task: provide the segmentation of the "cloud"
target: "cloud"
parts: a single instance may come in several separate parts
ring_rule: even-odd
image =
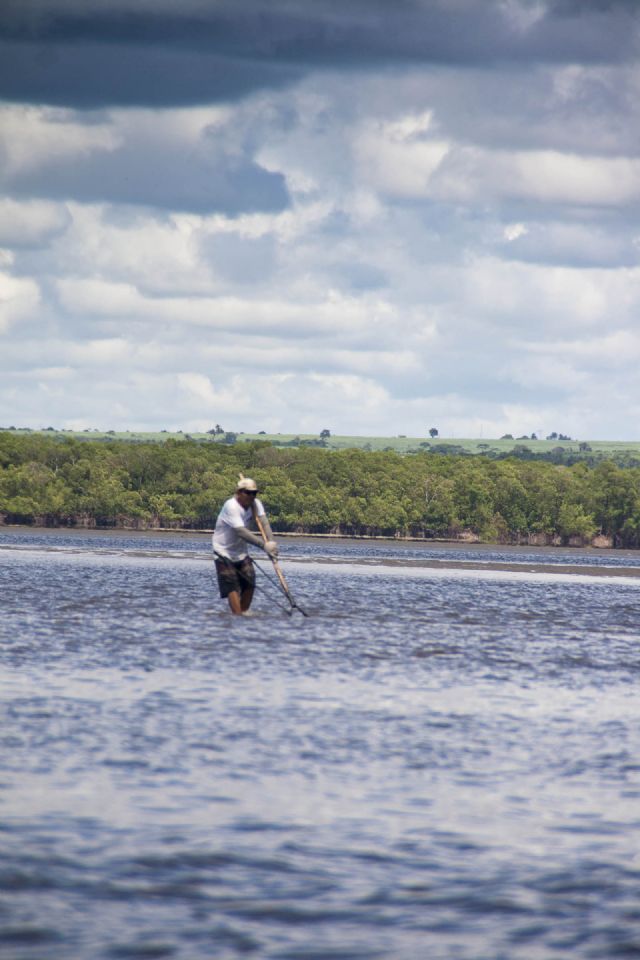
[[[117,148],[118,142],[113,130],[105,123],[87,122],[85,117],[76,116],[73,111],[11,104],[0,107],[0,154],[2,158],[2,174],[5,184],[10,184],[13,177],[28,176],[46,164],[68,163],[79,160],[97,150],[111,151]]]
[[[576,269],[557,266],[547,267],[535,264],[511,263],[484,257],[471,265],[460,276],[461,303],[468,309],[476,303],[475,315],[484,317],[483,327],[488,322],[495,333],[506,330],[519,331],[533,323],[542,335],[560,331],[588,331],[613,320],[619,324],[631,324],[640,298],[640,288],[634,289],[640,274],[640,268],[633,270],[596,270]]]
[[[96,114],[89,122],[72,110],[23,108],[13,105],[0,111],[7,118],[0,135],[0,152],[7,160],[0,178],[0,185],[15,196],[150,206],[166,210],[200,212],[221,211],[230,215],[250,210],[281,210],[289,204],[283,176],[258,165],[251,155],[253,131],[245,132],[237,120],[220,111],[191,111],[150,114],[147,110]]]
[[[188,397],[196,400],[199,405],[203,404],[215,411],[217,405],[225,402],[225,394],[217,395],[210,378],[200,373],[187,373],[178,373],[177,381],[180,388]],[[230,398],[227,393],[226,400],[228,402]]]
[[[501,181],[501,189],[507,195],[515,194],[548,203],[554,203],[613,206],[636,203],[640,200],[640,160],[626,157],[608,158],[570,155],[549,151],[521,153],[509,156],[501,155],[493,156],[490,161],[494,171],[492,179]]]
[[[587,361],[591,367],[604,370],[619,369],[637,363],[640,359],[640,332],[628,330],[616,330],[609,333],[596,336],[589,340],[554,340],[547,343],[523,343],[523,348],[533,355],[544,357],[558,355],[577,363]]]
[[[563,430],[578,435],[637,436],[637,345],[640,172],[635,106],[640,90],[637,18],[633,4],[461,0],[384,2],[303,0],[183,0],[96,0],[89,8],[79,0],[5,1],[0,27],[0,199],[2,347],[0,354],[0,422],[41,424],[192,430],[222,422],[226,429],[423,435],[434,424],[442,435]]]
[[[0,334],[6,333],[13,324],[32,314],[40,301],[40,291],[34,280],[17,278],[0,271]]]
[[[392,329],[391,338],[397,335],[399,320],[392,305],[374,295],[366,299],[345,296],[331,290],[322,300],[261,298],[253,301],[245,296],[195,297],[148,297],[132,284],[111,282],[96,278],[79,279],[68,277],[57,280],[55,284],[59,302],[66,314],[79,314],[87,323],[114,322],[140,323],[158,329],[166,325],[180,328],[185,334],[191,326],[216,335],[224,333],[249,337],[296,338],[306,341],[330,337],[335,341],[362,343],[378,329],[383,339],[385,330]]]
[[[200,245],[200,252],[203,258],[210,263],[212,272],[226,284],[239,284],[248,287],[267,282],[272,277],[277,265],[277,250],[275,238],[271,235],[254,237],[218,232],[204,236]]]
[[[508,225],[505,229],[503,236],[495,245],[503,257],[533,263],[574,267],[634,267],[640,262],[640,248],[637,234],[632,227],[617,223],[583,224],[579,222],[533,222],[525,224]]]
[[[148,3],[93,3],[89,14],[85,4],[61,0],[24,3],[19,0],[5,0],[0,36],[0,92],[5,99],[89,107],[119,104],[152,106],[234,100],[260,89],[271,89],[293,82],[310,69],[350,68],[412,63],[461,65],[535,61],[617,63],[635,58],[639,46],[635,8],[629,3],[600,4],[536,3],[514,0],[407,0],[399,5],[382,0],[357,0],[339,6],[328,0],[226,0],[205,4],[200,0]]]
[[[360,133],[356,140],[354,152],[358,172],[362,182],[366,182],[374,189],[398,198],[430,196],[430,188],[434,175],[445,159],[452,146],[445,140],[427,136],[431,124],[430,113],[421,115],[407,115],[387,124],[374,123]]]
[[[64,233],[71,224],[71,217],[66,207],[59,204],[35,201],[19,202],[8,197],[0,200],[0,246],[23,248],[44,247],[54,238]]]
[[[248,63],[241,57],[219,55],[202,49],[202,37],[198,35],[198,23],[193,24],[194,42],[183,48],[171,46],[174,39],[168,36],[166,44],[151,37],[136,44],[127,36],[111,41],[106,33],[101,33],[102,21],[96,17],[85,43],[78,43],[76,38],[47,33],[46,23],[42,32],[36,31],[36,40],[29,34],[3,39],[0,30],[0,100],[93,110],[114,106],[135,107],[193,106],[215,102],[233,102],[258,90],[277,89],[295,82],[303,75],[302,69],[294,65],[254,61]]]
[[[422,145],[422,149],[396,147],[391,150],[378,150],[377,155],[387,167],[389,175],[375,179],[376,167],[368,163],[369,175],[373,184],[393,195],[398,192],[393,179],[402,184],[401,189],[407,197],[455,202],[471,203],[483,197],[487,201],[526,202],[543,205],[619,207],[623,205],[637,205],[640,201],[640,160],[628,157],[581,156],[553,151],[490,151],[472,147],[437,142]]]

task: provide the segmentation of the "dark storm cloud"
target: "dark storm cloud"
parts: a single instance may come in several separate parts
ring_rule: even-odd
[[[89,14],[86,4],[67,0],[5,0],[0,20],[0,95],[3,99],[77,106],[186,104],[236,99],[256,89],[286,84],[309,69],[418,63],[489,64],[500,62],[619,62],[638,54],[638,8],[636,3],[555,2],[539,14],[537,6],[525,0],[506,5],[495,0],[398,0],[392,4],[386,0],[228,0],[205,4],[196,0],[149,3],[132,2],[94,3]]]
[[[177,44],[172,48],[123,42],[97,42],[93,36],[81,43],[55,41],[48,36],[37,42],[0,41],[0,98],[5,100],[87,108],[114,106],[180,106],[219,101],[233,101],[257,89],[282,87],[301,76],[301,71],[290,66],[267,63],[247,63],[195,49],[183,49]]]

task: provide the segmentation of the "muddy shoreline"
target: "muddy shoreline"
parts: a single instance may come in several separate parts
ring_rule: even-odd
[[[451,558],[422,558],[417,560],[410,558],[359,558],[355,559],[309,558],[296,557],[290,559],[297,564],[311,563],[329,566],[353,565],[377,568],[398,568],[418,570],[423,569],[448,571],[452,570],[497,572],[531,574],[545,574],[607,577],[640,578],[640,567],[616,567],[593,564],[570,564],[520,561],[506,562],[507,561],[458,560]]]
[[[280,558],[285,565],[317,563],[325,567],[344,565],[372,569],[383,567],[390,572],[409,571],[447,571],[552,575],[624,577],[640,578],[639,551],[586,547],[509,545],[453,540],[425,540],[416,538],[342,537],[335,535],[290,534],[286,537],[294,551],[297,544],[314,543],[323,540],[336,546],[369,542],[383,549],[385,544],[401,551],[402,556],[306,556],[286,553]],[[28,541],[49,534],[53,542],[50,548],[55,553],[59,548],[54,545],[56,537],[80,537],[117,539],[123,536],[157,539],[159,550],[151,549],[151,554],[163,555],[161,543],[176,534],[193,536],[193,540],[199,540],[208,554],[210,530],[131,530],[127,528],[105,528],[49,527],[30,525],[2,525],[0,531],[19,536],[25,542],[23,548],[29,549]],[[198,560],[206,560],[205,554],[198,549]],[[553,560],[544,558],[544,554],[553,556]],[[535,556],[539,551],[541,555],[539,561]],[[131,554],[138,554],[135,547]]]
[[[502,541],[484,540],[472,531],[463,530],[456,536],[429,537],[328,532],[280,531],[274,530],[275,535],[280,538],[365,542],[414,543],[423,544],[453,544],[461,546],[471,545],[509,547],[534,547],[609,550],[618,550],[611,537],[600,534],[588,540],[581,537],[563,538],[556,535],[539,533],[518,536]],[[100,525],[92,518],[80,518],[72,523],[45,523],[41,517],[32,523],[7,523],[6,515],[0,514],[0,531],[4,528],[44,530],[112,532],[129,533],[158,533],[182,535],[189,534],[211,536],[213,528],[196,528],[181,526],[163,526],[139,522]]]

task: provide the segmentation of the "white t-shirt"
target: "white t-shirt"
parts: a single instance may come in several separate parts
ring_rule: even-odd
[[[236,499],[233,497],[225,502],[218,516],[212,538],[213,549],[218,554],[235,562],[243,560],[247,554],[247,542],[237,535],[235,529],[243,527],[250,527],[253,516],[251,507],[244,509]],[[257,497],[254,501],[257,515],[261,517],[266,515],[263,505]]]

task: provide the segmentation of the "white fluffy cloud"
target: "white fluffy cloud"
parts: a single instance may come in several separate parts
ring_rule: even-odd
[[[640,162],[633,119],[640,77],[632,58],[603,54],[597,64],[557,30],[552,4],[461,2],[454,12],[432,4],[430,43],[443,45],[428,65],[416,58],[412,30],[421,30],[427,7],[412,5],[413,29],[400,13],[394,45],[368,17],[362,33],[381,45],[360,61],[341,13],[332,23],[343,46],[330,66],[320,44],[314,68],[293,67],[284,52],[270,80],[261,71],[234,74],[235,94],[182,101],[123,105],[128,93],[108,104],[60,93],[61,106],[15,100],[0,107],[0,424],[198,430],[221,422],[228,430],[425,435],[432,425],[444,436],[561,431],[582,437],[636,438],[640,395],[636,377],[640,294]],[[599,27],[622,39],[628,14],[615,4],[571,21],[587,51]],[[286,50],[308,21],[295,3],[275,3],[279,21],[268,22]],[[447,16],[466,29],[459,57],[448,45]],[[171,0],[149,0],[144,12],[187,17]],[[235,42],[233,6],[222,4],[227,42]],[[480,26],[495,40],[494,58],[475,44]],[[326,4],[317,2],[309,37],[328,16]],[[554,37],[554,53],[542,57],[543,37]]]
[[[64,232],[71,225],[71,218],[65,205],[42,201],[19,202],[7,197],[0,200],[0,247],[13,248],[36,247],[46,245],[57,235]]]
[[[14,277],[7,273],[0,272],[0,334],[7,334],[12,325],[27,317],[32,316],[39,304],[40,298],[38,285],[32,279],[23,279]]]

